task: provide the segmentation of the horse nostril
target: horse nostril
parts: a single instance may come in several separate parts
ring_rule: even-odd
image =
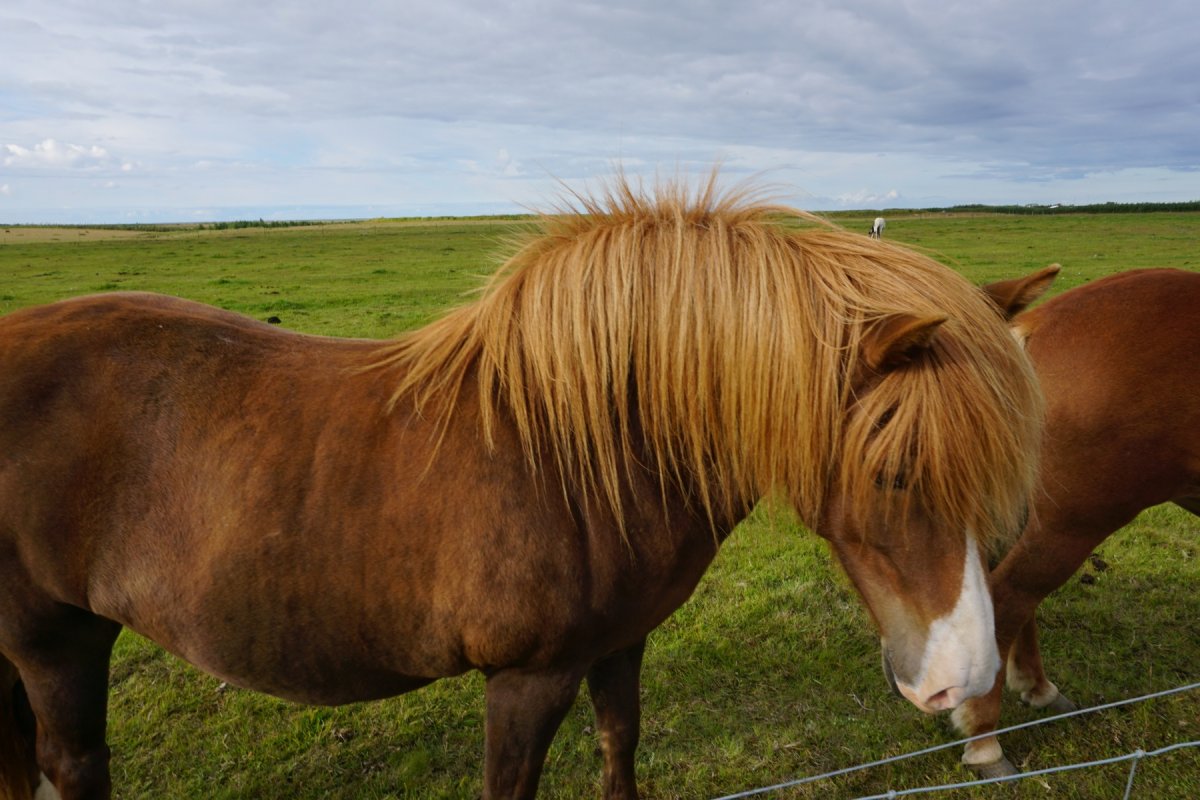
[[[954,709],[966,699],[963,687],[951,687],[942,690],[934,694],[925,700],[925,706],[932,711],[942,711]]]

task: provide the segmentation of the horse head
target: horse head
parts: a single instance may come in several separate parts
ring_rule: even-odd
[[[939,371],[935,349],[946,317],[900,314],[879,321],[869,328],[861,345],[862,360],[854,376],[847,428],[865,431],[856,461],[838,470],[839,478],[831,484],[817,529],[826,538],[879,628],[885,675],[895,690],[927,714],[947,710],[991,689],[1001,663],[995,639],[993,609],[988,583],[987,550],[997,531],[985,532],[967,516],[946,509],[959,502],[945,495],[920,435],[901,435],[889,444],[884,441],[893,428],[943,428],[936,436],[954,438],[955,414],[943,420],[910,406],[920,398],[895,390],[913,376]],[[1005,515],[1003,534],[1016,534],[1018,516]],[[864,491],[861,470],[865,466],[869,485]],[[964,440],[979,433],[963,430]],[[942,368],[952,361],[941,354]]]

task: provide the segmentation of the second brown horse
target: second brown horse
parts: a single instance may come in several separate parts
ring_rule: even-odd
[[[1018,542],[992,572],[998,644],[1008,663],[988,695],[970,700],[953,713],[956,726],[969,737],[997,729],[1002,691],[1005,682],[1032,706],[1063,712],[1075,707],[1046,676],[1038,646],[1034,610],[1045,597],[1067,581],[1102,541],[1148,507],[1169,501],[1200,515],[1200,273],[1159,269],[1122,272],[1070,290],[1015,318],[1011,326],[1032,359],[1046,397],[1047,420],[1042,457],[1042,477],[1030,521]],[[984,287],[1004,313],[1012,317],[1043,293],[1057,276],[1057,265],[1029,276]],[[968,744],[962,761],[986,777],[1016,773],[993,736]]]

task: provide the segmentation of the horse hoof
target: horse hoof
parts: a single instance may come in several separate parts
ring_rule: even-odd
[[[1056,714],[1066,713],[1078,710],[1078,706],[1072,701],[1060,692],[1055,699],[1045,706],[1042,710],[1052,712]]]
[[[1001,756],[998,760],[991,762],[967,765],[978,779],[985,780],[1018,775],[1018,770],[1007,757]]]

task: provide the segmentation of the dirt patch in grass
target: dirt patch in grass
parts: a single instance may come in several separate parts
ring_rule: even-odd
[[[128,228],[97,228],[79,227],[5,226],[0,228],[0,244],[19,244],[84,241],[119,239],[134,239],[149,236],[152,232]]]

